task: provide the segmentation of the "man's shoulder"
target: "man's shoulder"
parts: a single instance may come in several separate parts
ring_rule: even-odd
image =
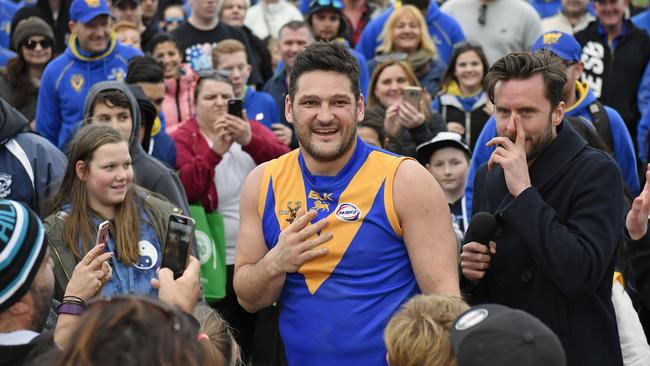
[[[134,57],[139,56],[143,56],[143,55],[142,51],[130,46],[122,44],[118,42],[116,45],[116,53],[122,56],[128,60],[129,60]]]

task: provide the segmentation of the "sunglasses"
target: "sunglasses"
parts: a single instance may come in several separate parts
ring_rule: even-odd
[[[38,45],[40,45],[42,49],[48,49],[52,47],[53,45],[53,41],[49,39],[46,38],[39,41],[36,41],[31,39],[26,41],[22,46],[30,50],[34,50],[37,46]]]
[[[182,17],[166,17],[164,21],[166,22],[164,23],[179,23],[179,24],[184,22],[186,20]]]
[[[333,7],[335,9],[340,10],[344,8],[344,3],[340,0],[315,0],[311,3],[310,7],[312,7],[316,5],[323,6]]]

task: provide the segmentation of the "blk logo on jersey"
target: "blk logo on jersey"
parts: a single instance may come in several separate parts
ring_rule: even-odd
[[[358,207],[351,203],[341,203],[336,207],[335,215],[341,220],[347,222],[354,222],[359,220],[361,216],[361,211]]]

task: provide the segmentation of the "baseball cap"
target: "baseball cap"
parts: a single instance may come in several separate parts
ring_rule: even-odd
[[[141,0],[115,0],[111,3],[116,7],[120,5],[119,4],[126,2],[131,2],[136,5],[137,5],[141,4]]]
[[[433,153],[437,150],[446,147],[454,147],[459,149],[466,153],[470,157],[471,153],[470,149],[458,133],[450,132],[439,132],[434,138],[417,146],[416,150],[418,159],[424,166],[428,163]]]
[[[23,297],[29,289],[46,255],[47,247],[44,228],[40,219],[35,213],[22,203],[10,200],[0,200],[0,314]]]
[[[532,48],[532,51],[535,52],[546,49],[552,52],[563,60],[570,62],[579,62],[581,59],[582,48],[575,38],[571,35],[560,31],[551,31],[543,34],[537,39]]]
[[[451,339],[452,347],[456,356],[458,366],[479,366],[488,365],[511,366],[566,366],[565,352],[557,336],[545,325],[535,317],[523,311],[496,304],[484,304],[471,308],[460,316],[454,323],[451,330]]]
[[[73,0],[73,1],[70,7],[70,19],[73,21],[77,21],[83,23],[88,23],[98,16],[103,15],[110,15],[110,11],[108,6],[106,0]]]

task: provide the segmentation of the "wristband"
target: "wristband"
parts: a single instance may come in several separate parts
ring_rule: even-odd
[[[59,315],[63,314],[74,315],[82,315],[86,308],[83,304],[65,302],[60,304],[57,308],[57,314]]]

